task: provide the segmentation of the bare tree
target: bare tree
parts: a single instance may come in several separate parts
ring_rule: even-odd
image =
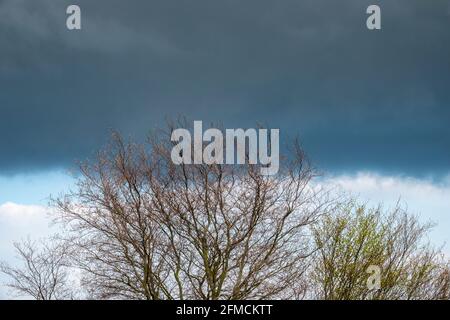
[[[314,237],[318,250],[316,255],[313,259],[312,275],[315,298],[325,299],[448,299],[449,293],[448,263],[442,257],[439,250],[434,249],[423,239],[432,225],[419,223],[416,217],[410,215],[398,205],[390,212],[384,212],[381,207],[375,208],[368,208],[353,201],[343,205],[331,215],[323,218],[320,223],[314,226]],[[381,286],[379,290],[373,289],[367,285],[369,266],[378,266],[380,270]]]
[[[54,200],[60,215],[59,219],[65,223],[72,237],[67,240],[77,249],[76,264],[85,272],[84,283],[95,298],[164,299],[240,299],[299,298],[305,294],[306,285],[304,277],[312,250],[308,227],[330,209],[333,204],[320,189],[312,187],[310,183],[315,173],[298,145],[294,144],[293,153],[285,161],[285,166],[276,178],[259,174],[259,165],[225,165],[217,164],[175,165],[170,158],[172,146],[169,131],[150,136],[148,145],[128,143],[116,134],[109,148],[100,152],[96,161],[82,164],[77,190]]]
[[[19,258],[23,265],[19,266],[11,266],[5,263],[0,263],[0,271],[10,277],[10,282],[5,284],[10,288],[18,295],[30,296],[37,300],[43,300],[66,299],[71,298],[71,292],[66,285],[68,276],[66,260],[68,251],[67,248],[58,244],[52,245],[47,242],[36,243],[28,239],[20,243],[19,242],[13,243]]]

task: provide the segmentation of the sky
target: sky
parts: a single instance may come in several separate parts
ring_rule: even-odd
[[[61,193],[74,183],[68,173],[76,161],[88,158],[106,142],[112,129],[140,139],[166,119],[184,115],[193,120],[220,122],[227,128],[254,127],[258,121],[280,129],[281,139],[299,134],[306,151],[314,164],[324,172],[324,183],[333,183],[371,203],[385,202],[388,207],[400,199],[424,219],[438,222],[432,241],[439,244],[449,240],[450,212],[450,0],[339,0],[223,0],[219,1],[203,0],[95,0],[0,0],[0,259],[11,259],[10,241],[30,234],[41,235],[47,233],[46,207],[49,195]],[[66,9],[69,4],[80,5],[82,17],[82,30],[70,31],[66,28]],[[381,6],[382,30],[370,31],[366,28],[366,9],[371,3]]]

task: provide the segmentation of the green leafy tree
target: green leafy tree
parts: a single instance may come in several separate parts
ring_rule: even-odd
[[[424,239],[431,227],[431,224],[421,224],[416,217],[410,215],[398,205],[393,210],[386,212],[381,207],[371,208],[351,202],[343,205],[334,213],[323,218],[313,229],[314,241],[318,250],[313,258],[311,273],[314,296],[321,299],[449,299],[449,284],[448,267],[439,251],[433,248]],[[380,288],[373,288],[368,283],[371,265],[380,269]]]

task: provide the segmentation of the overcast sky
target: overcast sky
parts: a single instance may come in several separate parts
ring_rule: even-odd
[[[65,26],[65,8],[74,1],[38,0],[2,0],[0,4],[0,144],[2,151],[0,170],[4,174],[66,166],[86,156],[104,142],[111,127],[141,136],[166,116],[186,115],[193,119],[223,121],[228,127],[253,126],[256,120],[281,128],[282,134],[300,134],[310,155],[324,167],[332,169],[374,169],[413,175],[442,174],[450,165],[450,89],[450,6],[447,0],[416,0],[376,1],[382,7],[382,31],[369,31],[366,27],[366,7],[374,1],[358,0],[327,1],[319,0],[221,0],[77,1],[82,10],[82,31],[68,31]]]
[[[30,207],[41,216],[49,193],[58,193],[73,182],[63,173],[78,159],[85,159],[106,142],[111,129],[140,138],[167,117],[186,116],[192,120],[222,122],[227,127],[254,127],[258,121],[280,129],[281,138],[298,134],[315,164],[346,189],[376,201],[392,201],[401,196],[415,212],[441,223],[437,240],[448,239],[450,199],[450,0],[339,0],[82,0],[0,0],[0,243],[0,254],[14,233],[14,216],[26,215]],[[66,30],[66,7],[76,2],[82,9],[82,31]],[[371,3],[380,5],[382,12],[382,31],[369,31],[366,27],[366,9]]]

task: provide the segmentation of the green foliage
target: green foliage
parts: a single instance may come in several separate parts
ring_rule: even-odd
[[[326,216],[317,224],[313,228],[313,235],[317,251],[312,263],[311,279],[316,298],[323,299],[447,299],[449,291],[448,284],[448,266],[444,263],[439,251],[434,249],[427,244],[424,239],[431,226],[430,224],[420,224],[416,217],[410,215],[398,206],[389,212],[384,212],[381,207],[371,208],[351,202],[340,206],[337,212]],[[381,286],[379,290],[368,288],[367,281],[370,274],[366,272],[370,266],[378,266],[381,270]]]

